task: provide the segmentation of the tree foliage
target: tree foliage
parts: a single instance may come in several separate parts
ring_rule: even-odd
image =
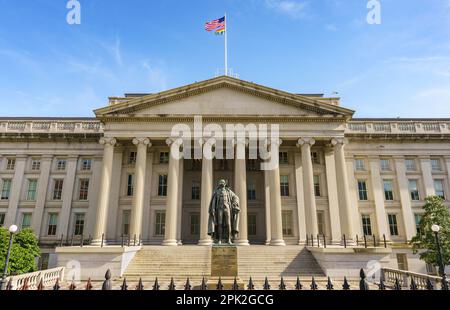
[[[40,250],[38,245],[38,241],[32,230],[28,229],[24,229],[14,235],[10,258],[8,268],[8,274],[19,274],[36,271],[37,269],[36,258],[40,257]],[[3,271],[5,264],[6,257],[9,244],[10,234],[6,228],[0,227],[0,264],[1,272]]]
[[[436,240],[434,232],[431,230],[431,226],[435,224],[440,226],[439,236],[444,265],[450,265],[450,213],[447,206],[444,205],[442,198],[435,196],[430,196],[425,199],[426,203],[424,207],[425,212],[422,217],[420,223],[420,234],[416,235],[411,241],[414,253],[420,253],[420,258],[426,262],[435,266],[439,266],[439,260]]]

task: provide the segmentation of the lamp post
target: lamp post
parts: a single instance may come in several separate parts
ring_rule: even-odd
[[[17,232],[18,228],[16,225],[12,225],[9,227],[10,237],[9,244],[3,273],[2,278],[0,282],[0,290],[4,290],[6,285],[6,279],[8,267],[10,256],[12,246],[13,242],[13,235]]]
[[[439,236],[438,234],[440,230],[440,226],[435,224],[431,225],[431,230],[434,232],[435,236],[438,254],[439,270],[439,274],[442,278],[442,281],[443,289],[447,290],[448,288],[447,280],[446,278],[444,261],[441,248]]]

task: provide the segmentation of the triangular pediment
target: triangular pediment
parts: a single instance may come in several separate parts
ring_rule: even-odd
[[[141,117],[211,115],[221,116],[266,116],[333,117],[350,118],[354,111],[327,103],[322,100],[289,93],[274,89],[226,76],[220,77],[158,93],[120,101],[107,107],[95,110],[97,117],[111,117],[130,116]]]

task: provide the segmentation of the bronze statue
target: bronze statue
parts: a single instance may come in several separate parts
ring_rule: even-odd
[[[212,236],[215,244],[222,244],[222,242],[230,244],[236,239],[239,232],[238,228],[239,222],[239,214],[240,210],[239,205],[239,197],[229,188],[228,188],[225,180],[220,180],[217,187],[214,192],[209,207],[208,235]]]

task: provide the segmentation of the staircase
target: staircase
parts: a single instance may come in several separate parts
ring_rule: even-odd
[[[204,276],[206,280],[210,277],[211,263],[211,248],[202,246],[190,246],[186,245],[178,247],[148,246],[142,248],[136,255],[122,276],[131,281],[138,281],[140,277],[144,282],[153,283],[157,277],[161,286],[169,283],[172,277],[177,281],[177,287],[182,286],[188,276],[192,284],[198,285]],[[298,275],[304,280],[311,280],[312,275],[316,277],[318,281],[323,281],[324,273],[312,255],[306,248],[299,246],[274,247],[254,245],[238,247],[238,267],[239,277],[246,282],[251,276],[255,283],[263,282],[266,276],[270,281],[279,282],[281,276],[288,281],[294,281]]]

